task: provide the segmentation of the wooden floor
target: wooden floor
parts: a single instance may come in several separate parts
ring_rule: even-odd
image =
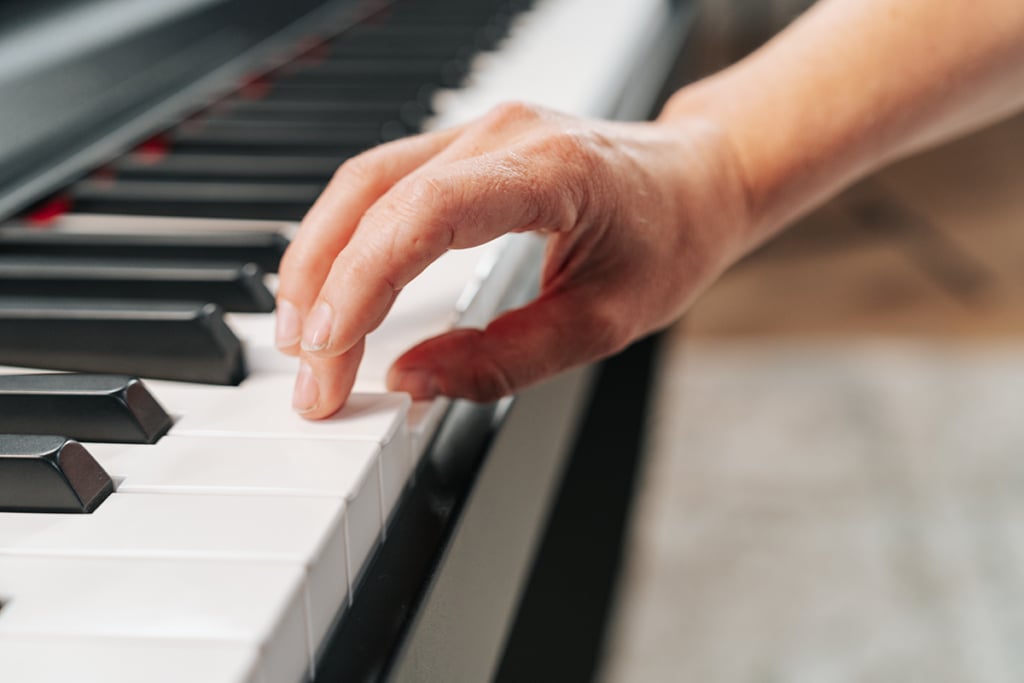
[[[886,170],[839,197],[727,274],[669,336],[649,428],[649,453],[630,539],[631,547],[604,669],[604,683],[878,682],[999,683],[1024,680],[1024,333],[1024,116]]]

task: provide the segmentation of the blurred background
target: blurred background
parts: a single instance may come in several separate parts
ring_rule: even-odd
[[[996,682],[1024,680],[1024,338],[1024,118],[1019,117],[886,169],[838,197],[730,271],[664,339],[637,503],[628,534],[627,553],[600,677],[605,683],[676,681],[709,683],[863,681]],[[801,0],[706,0],[677,72],[679,84],[719,68],[756,47],[811,3]]]

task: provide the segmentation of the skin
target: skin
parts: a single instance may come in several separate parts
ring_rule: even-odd
[[[1024,3],[1015,0],[824,0],[748,59],[676,93],[654,123],[615,123],[578,118],[519,103],[509,103],[464,126],[389,143],[344,163],[305,219],[280,268],[277,344],[284,352],[302,356],[292,407],[311,420],[335,413],[350,393],[367,334],[380,324],[401,288],[448,249],[476,246],[510,231],[541,231],[549,235],[539,299],[496,319],[484,329],[458,329],[418,344],[396,360],[388,376],[389,387],[426,399],[440,394],[485,401],[509,394],[567,368],[613,354],[639,337],[671,324],[730,264],[845,186],[888,162],[1001,118],[1024,106]]]

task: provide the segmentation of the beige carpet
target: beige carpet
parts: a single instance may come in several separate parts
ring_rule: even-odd
[[[632,538],[632,550],[606,682],[680,681],[705,683],[866,681],[997,683],[1024,679],[1024,342],[999,348],[889,341],[818,344],[686,341],[667,357],[652,425],[651,455]]]

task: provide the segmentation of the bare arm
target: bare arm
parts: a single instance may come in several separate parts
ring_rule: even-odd
[[[550,234],[540,297],[528,306],[501,316],[484,330],[457,330],[417,345],[394,363],[388,384],[422,398],[442,393],[487,401],[572,366],[611,354],[638,337],[672,322],[726,267],[783,226],[853,180],[895,158],[989,122],[1024,105],[1024,4],[1017,0],[824,0],[760,51],[726,71],[677,92],[655,123],[627,124],[584,120],[522,105],[508,105],[467,126],[383,145],[344,165],[306,218],[282,265],[278,317],[278,346],[303,358],[293,406],[309,418],[328,416],[345,401],[353,383],[365,335],[380,323],[400,289],[447,249],[478,245],[508,231],[539,230]]]
[[[755,232],[770,233],[860,176],[892,160],[973,129],[1024,106],[1024,4],[1016,0],[947,0],[823,0],[752,56],[713,77],[676,93],[659,118],[668,125],[695,115],[718,123],[732,140],[743,169],[756,221],[751,227]]]

